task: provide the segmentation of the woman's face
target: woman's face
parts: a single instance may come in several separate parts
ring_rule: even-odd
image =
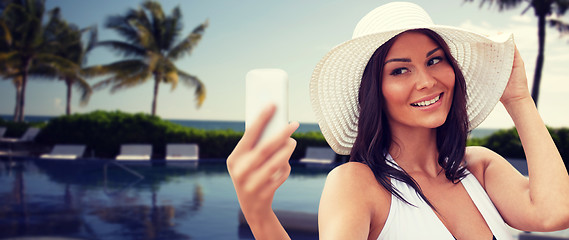
[[[387,55],[382,76],[382,93],[386,102],[386,109],[391,127],[434,128],[441,126],[445,121],[452,103],[455,78],[454,70],[446,58],[443,50],[438,44],[426,35],[415,32],[407,32],[398,36]]]

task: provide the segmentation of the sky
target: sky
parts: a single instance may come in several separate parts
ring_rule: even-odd
[[[371,10],[390,1],[366,0],[300,0],[278,1],[244,0],[185,1],[161,0],[161,4],[167,15],[176,6],[180,6],[183,16],[182,20],[184,27],[182,36],[189,34],[193,28],[208,19],[209,25],[201,41],[190,55],[176,62],[177,67],[196,76],[204,83],[207,93],[203,106],[197,108],[192,88],[180,84],[173,92],[169,85],[161,85],[158,97],[157,114],[164,119],[244,121],[245,115],[245,75],[249,70],[257,68],[279,68],[285,70],[289,77],[289,119],[293,121],[313,123],[315,118],[311,108],[308,86],[313,69],[317,63],[332,47],[350,39],[355,26],[360,19]],[[462,0],[413,0],[428,12],[435,23],[465,28],[488,35],[504,32],[512,32],[525,63],[529,86],[531,87],[537,52],[537,22],[532,11],[521,14],[525,7],[499,12],[497,7],[479,6],[479,0],[468,4]],[[569,108],[565,102],[569,92],[569,36],[561,37],[556,30],[548,28],[545,59],[538,109],[546,124],[553,127],[569,127]],[[143,1],[139,0],[122,1],[108,0],[46,0],[46,9],[60,7],[63,18],[82,27],[97,25],[100,40],[120,40],[113,31],[103,28],[107,16],[123,14],[130,8],[138,8]],[[131,113],[150,112],[152,97],[152,78],[144,84],[111,94],[108,88],[95,92],[86,106],[79,106],[79,91],[73,90],[72,111],[82,113],[97,110],[118,110]],[[64,115],[66,87],[61,80],[31,79],[27,86],[25,115]],[[0,114],[12,115],[15,104],[15,89],[10,80],[1,79],[0,84]],[[495,109],[478,128],[508,128],[514,126],[511,118],[499,102]],[[89,54],[87,65],[107,64],[122,58],[108,49],[97,48]],[[95,84],[100,78],[89,79],[90,84]],[[569,17],[565,16],[563,20],[569,23]]]

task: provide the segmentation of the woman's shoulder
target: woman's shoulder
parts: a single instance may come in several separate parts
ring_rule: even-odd
[[[332,179],[339,178],[371,178],[375,179],[375,177],[369,166],[363,163],[359,162],[347,162],[337,167],[330,171],[327,177]]]
[[[478,180],[484,187],[484,175],[488,167],[492,162],[497,161],[501,161],[499,160],[503,158],[500,155],[488,148],[480,146],[470,146],[466,148],[465,156],[465,160],[467,168]]]
[[[320,202],[319,211],[319,224],[321,232],[321,236],[330,236],[326,233],[336,233],[343,228],[348,228],[354,230],[360,228],[360,230],[365,231],[367,235],[378,236],[380,231],[386,220],[389,210],[391,198],[391,194],[381,186],[376,179],[372,171],[367,165],[357,162],[347,162],[335,168],[328,174]]]
[[[465,160],[470,168],[471,165],[477,166],[478,165],[486,165],[492,161],[502,158],[499,154],[493,151],[492,150],[482,146],[470,146],[466,148],[465,155]]]
[[[342,197],[344,200],[357,201],[361,203],[369,203],[370,206],[375,206],[379,203],[386,201],[391,197],[390,193],[384,188],[378,182],[369,166],[365,164],[357,162],[347,162],[335,168],[328,174],[325,185],[324,191],[335,193],[336,197]]]

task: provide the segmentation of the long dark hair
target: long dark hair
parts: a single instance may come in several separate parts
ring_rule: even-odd
[[[382,75],[385,59],[397,36],[385,43],[376,50],[367,64],[363,74],[359,91],[359,111],[358,134],[351,150],[350,161],[361,162],[369,166],[380,184],[393,195],[405,202],[410,204],[391,184],[390,177],[404,182],[414,188],[427,203],[434,208],[425,196],[419,186],[411,176],[403,170],[391,165],[387,161],[387,155],[392,143],[392,137],[385,107],[385,102],[382,92]],[[440,46],[455,72],[455,80],[453,100],[451,107],[444,124],[437,128],[437,148],[439,152],[438,163],[444,170],[446,178],[457,184],[466,174],[466,169],[463,161],[465,152],[468,129],[468,119],[466,109],[466,85],[464,77],[444,40],[437,33],[427,29],[416,29],[408,31],[421,33],[431,38]]]

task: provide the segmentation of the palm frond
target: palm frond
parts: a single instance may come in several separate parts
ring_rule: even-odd
[[[93,77],[101,76],[110,74],[112,71],[110,69],[103,65],[94,65],[96,66],[85,67],[80,70],[80,75],[90,78]]]
[[[7,46],[11,46],[12,44],[12,35],[9,28],[7,26],[5,22],[6,21],[1,20],[0,23],[0,27],[2,31],[2,38],[7,45]]]
[[[129,87],[137,85],[147,81],[152,74],[148,69],[148,67],[143,61],[139,60],[125,60],[98,67],[100,70],[112,74],[113,76],[105,80],[99,82],[92,87],[95,89],[100,89],[105,87],[109,85],[113,85],[110,92],[114,93],[116,91],[125,87]]]
[[[200,41],[205,30],[209,24],[209,19],[204,22],[197,27],[181,42],[176,46],[169,51],[168,56],[169,59],[179,59],[187,54],[189,55],[194,48]]]
[[[57,71],[62,73],[71,72],[76,72],[80,69],[78,64],[63,57],[52,54],[46,53],[38,53],[35,57],[37,62],[39,62],[43,64],[48,65],[55,69]]]
[[[549,20],[549,24],[552,28],[553,27],[559,31],[562,37],[563,36],[569,34],[569,24],[562,21],[558,19],[551,19]]]
[[[87,105],[93,92],[93,90],[91,87],[84,78],[80,77],[73,79],[74,85],[75,85],[77,89],[81,91],[80,105],[83,106]]]
[[[564,15],[569,8],[569,0],[557,0],[553,3],[554,5],[556,14],[561,15],[559,16]]]
[[[135,56],[136,57],[144,57],[146,54],[146,50],[141,47],[137,45],[125,42],[112,40],[107,40],[109,41],[102,41],[97,43],[96,45],[98,46],[107,47],[117,51],[118,53],[123,55],[125,57]]]
[[[179,80],[178,69],[174,66],[172,66],[167,69],[166,70],[163,77],[163,81],[166,83],[171,85],[171,91],[175,90],[178,84]]]
[[[161,36],[161,49],[167,50],[171,49],[178,39],[180,35],[182,30],[181,15],[181,11],[179,7],[173,8],[173,10],[171,15],[166,18],[162,26],[163,30]]]
[[[160,52],[159,48],[156,44],[157,40],[156,40],[153,32],[152,29],[147,28],[146,26],[135,19],[131,19],[131,24],[135,29],[136,27],[138,35],[138,39],[137,43],[140,44],[141,48],[143,48],[147,50],[158,52]]]
[[[162,21],[166,18],[165,17],[163,10],[161,6],[158,2],[152,1],[147,1],[143,3],[142,6],[149,11],[154,19],[155,20]]]
[[[34,78],[39,78],[49,80],[55,80],[59,78],[61,76],[55,68],[46,64],[35,64],[29,69],[28,73],[30,76],[34,76]]]
[[[92,84],[92,89],[95,90],[100,90],[105,88],[109,85],[113,83],[114,79],[115,78],[111,77],[100,81],[93,85]]]
[[[143,3],[143,7],[150,13],[150,21],[151,25],[148,26],[147,29],[150,32],[154,39],[154,43],[155,50],[163,49],[164,45],[163,36],[166,29],[164,27],[165,15],[159,2],[151,1],[147,1]]]
[[[127,88],[133,87],[141,84],[144,83],[150,78],[151,74],[147,71],[139,71],[137,72],[132,72],[127,75],[121,76],[120,81],[117,81],[113,87],[112,85],[111,92],[112,93]]]
[[[130,9],[126,16],[118,15],[111,16],[107,18],[105,23],[105,27],[113,30],[121,36],[125,38],[129,42],[138,42],[138,34],[135,28],[130,25],[130,20],[132,15],[137,15],[136,10]]]
[[[180,70],[178,70],[179,79],[187,86],[191,87],[195,87],[194,96],[195,94],[196,100],[196,106],[199,108],[203,103],[205,99],[206,95],[206,91],[205,86],[197,77],[184,72]]]
[[[86,52],[89,52],[97,45],[98,41],[98,32],[97,27],[98,26],[94,25],[84,29],[83,31],[88,31],[89,33],[89,35],[87,43],[85,48]]]
[[[7,64],[7,62],[19,61],[20,59],[18,55],[19,55],[17,51],[10,51],[8,52],[0,52],[0,63],[5,64]]]

